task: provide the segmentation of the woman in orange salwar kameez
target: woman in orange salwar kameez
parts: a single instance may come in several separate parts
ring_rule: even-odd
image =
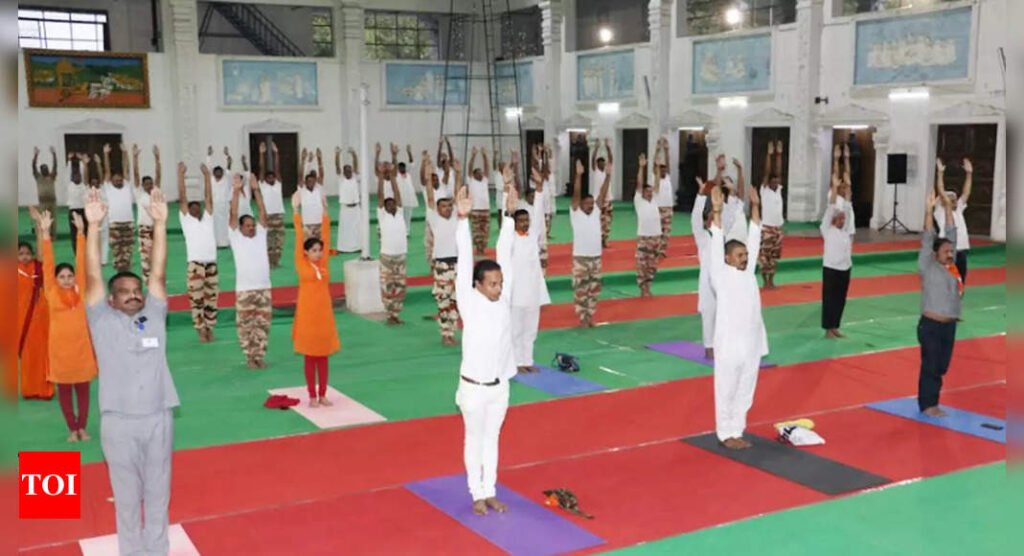
[[[43,293],[43,271],[41,263],[37,259],[30,243],[20,242],[18,253],[18,354],[20,361],[20,387],[22,397],[26,399],[38,398],[50,400],[53,395],[53,385],[47,380],[48,368],[48,315],[45,297]]]
[[[321,238],[304,239],[304,231],[300,210],[301,200],[298,191],[292,198],[295,238],[295,265],[299,280],[297,302],[292,331],[294,351],[305,356],[305,374],[310,407],[334,405],[326,396],[328,377],[328,357],[340,350],[340,343],[336,327],[330,290],[329,251],[324,247],[330,244],[330,219],[324,197]]]
[[[90,399],[90,384],[97,374],[97,367],[86,316],[84,294],[86,285],[85,260],[85,237],[81,232],[84,228],[80,214],[72,214],[78,232],[76,236],[76,263],[75,268],[66,263],[55,264],[52,241],[50,234],[52,215],[47,211],[40,213],[33,211],[40,228],[40,244],[43,262],[44,289],[49,313],[50,338],[49,347],[49,380],[57,385],[59,403],[70,433],[68,439],[69,443],[92,438],[86,431]],[[77,405],[77,416],[72,399],[73,394]]]

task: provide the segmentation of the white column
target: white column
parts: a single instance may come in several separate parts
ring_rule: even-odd
[[[650,120],[648,134],[648,153],[653,153],[658,138],[666,132],[664,124],[669,115],[670,55],[672,39],[671,34],[671,18],[672,4],[671,0],[649,0],[648,21],[650,32],[650,86],[651,90],[650,109]],[[672,169],[671,159],[672,147],[669,151],[669,160],[664,162],[669,166],[670,174]],[[677,142],[669,137],[671,146]],[[677,183],[678,177],[672,177]]]
[[[890,130],[888,125],[880,125],[874,133],[873,138],[875,152],[874,185],[874,194],[871,220],[869,224],[872,229],[876,229],[891,217],[891,207],[884,205],[887,198],[886,191],[889,186],[887,182],[887,157],[889,152]]]
[[[797,77],[792,104],[794,117],[791,128],[789,151],[788,187],[790,192],[788,210],[790,220],[811,220],[817,217],[816,194],[821,186],[816,171],[818,166],[814,162],[818,155],[814,114],[815,106],[813,99],[818,96],[821,41],[823,21],[823,0],[798,0],[796,21],[798,42],[796,55]]]
[[[335,29],[337,57],[344,65],[338,91],[345,91],[347,102],[342,112],[342,125],[343,134],[340,139],[344,143],[343,147],[352,146],[359,152],[361,157],[365,154],[361,148],[356,147],[360,138],[358,127],[360,108],[360,87],[363,82],[361,70],[365,47],[364,34],[364,9],[362,0],[341,0],[335,9]],[[365,175],[369,166],[365,166],[362,170]],[[364,157],[359,162],[367,162]]]
[[[164,159],[165,163],[175,160],[174,155],[187,164],[190,172],[198,173],[197,163],[202,159],[200,153],[202,141],[200,140],[198,125],[199,121],[197,99],[197,76],[195,70],[199,53],[198,42],[197,3],[191,0],[171,0],[169,4],[171,20],[164,42],[167,53],[173,52],[174,74],[175,130],[165,130],[175,137],[175,153],[165,153]],[[176,169],[171,168],[170,176],[176,175]],[[165,188],[174,191],[171,195],[176,196],[176,188]]]
[[[556,168],[566,168],[568,163],[561,158],[561,142],[559,136],[559,125],[562,119],[561,65],[563,45],[562,26],[564,17],[562,0],[542,0],[539,5],[542,13],[542,37],[545,61],[544,113],[544,140],[552,145],[552,157]],[[560,181],[572,180],[570,176],[559,177]]]

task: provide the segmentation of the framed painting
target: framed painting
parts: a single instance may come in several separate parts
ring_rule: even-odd
[[[505,62],[495,64],[498,104],[503,107],[529,106],[534,104],[534,97],[533,60]]]
[[[709,95],[766,91],[771,90],[771,66],[772,42],[770,32],[752,35],[695,41],[693,45],[692,64],[692,94],[697,95]]]
[[[447,77],[445,63],[405,63],[391,62],[385,64],[384,78],[385,104],[391,106],[423,107],[448,105],[463,106],[467,104],[467,76],[468,70],[466,64],[449,64],[447,68]]]
[[[220,73],[222,90],[221,103],[224,108],[272,108],[297,109],[318,107],[318,76],[317,63],[312,61],[286,61],[264,60],[224,59],[220,62]]]
[[[943,81],[969,80],[971,67],[972,23],[972,6],[920,14],[857,21],[854,73],[854,85],[912,84]]]
[[[33,107],[86,108],[150,108],[147,53],[114,53],[25,49],[24,56],[29,105]]]
[[[635,72],[634,51],[629,49],[616,51],[581,54],[577,56],[577,100],[594,102],[628,100],[635,96]]]

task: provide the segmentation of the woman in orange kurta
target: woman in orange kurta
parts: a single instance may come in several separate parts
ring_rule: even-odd
[[[329,251],[324,247],[330,244],[330,218],[327,211],[325,196],[323,200],[322,237],[305,239],[300,209],[300,193],[296,192],[292,198],[295,235],[295,265],[299,280],[297,301],[292,332],[294,351],[305,356],[305,373],[310,407],[334,405],[326,397],[328,374],[328,356],[340,350],[340,343],[336,327],[330,290]]]
[[[86,316],[84,294],[86,285],[85,260],[85,237],[81,232],[84,228],[80,215],[72,214],[78,233],[76,237],[76,267],[63,263],[55,265],[52,241],[49,233],[52,216],[47,210],[38,216],[43,264],[44,288],[49,314],[50,335],[49,350],[49,380],[57,385],[59,402],[69,430],[68,442],[91,439],[86,430],[90,397],[90,382],[97,376],[97,367]],[[76,415],[72,399],[73,393],[78,410]]]
[[[43,283],[43,271],[41,263],[36,259],[35,252],[30,244],[23,242],[19,244],[18,259],[18,353],[20,361],[20,370],[21,394],[23,398],[51,399],[53,395],[53,385],[47,380],[48,368],[48,313],[42,287]]]

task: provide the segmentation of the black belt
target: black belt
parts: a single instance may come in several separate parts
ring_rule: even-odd
[[[434,261],[437,262],[448,264],[456,264],[459,258],[455,257],[445,257],[443,258],[435,258]]]
[[[500,379],[496,378],[494,381],[486,383],[482,383],[475,380],[469,378],[463,375],[460,375],[461,380],[474,385],[491,387],[500,384]]]
[[[353,203],[351,204],[344,204],[345,207],[350,207],[348,208],[360,206],[359,205],[359,203]]]

